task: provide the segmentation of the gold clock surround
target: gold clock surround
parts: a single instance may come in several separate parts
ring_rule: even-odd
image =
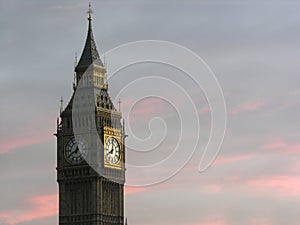
[[[107,168],[117,169],[121,170],[122,169],[123,157],[123,148],[122,137],[122,133],[120,129],[118,129],[110,127],[105,126],[104,129],[104,137],[103,142],[104,148],[103,148],[104,166]],[[106,156],[107,139],[112,138],[116,139],[119,145],[120,149],[120,154],[118,162],[114,164],[109,161]]]

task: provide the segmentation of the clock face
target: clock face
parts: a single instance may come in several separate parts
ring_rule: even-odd
[[[74,138],[71,138],[67,144],[66,148],[65,153],[66,158],[69,163],[78,164],[82,162],[85,158],[87,154],[87,144],[85,140],[77,140],[73,137]]]
[[[105,148],[106,154],[106,158],[109,163],[113,164],[113,165],[118,163],[120,159],[120,147],[119,143],[116,139],[112,137],[108,137],[106,141],[106,150]]]

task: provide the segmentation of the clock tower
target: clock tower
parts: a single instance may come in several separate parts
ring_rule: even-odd
[[[93,35],[92,26],[91,8],[89,6],[88,17],[88,32],[84,48],[79,61],[75,68],[75,76],[72,96],[66,107],[61,112],[57,127],[57,180],[59,187],[59,225],[124,225],[124,199],[125,165],[124,127],[121,122],[121,114],[115,107],[108,93],[108,89],[106,69],[99,56]]]

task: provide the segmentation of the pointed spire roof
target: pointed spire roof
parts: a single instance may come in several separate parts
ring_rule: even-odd
[[[88,31],[86,40],[84,48],[82,54],[78,63],[75,69],[75,71],[84,70],[95,61],[98,65],[103,66],[103,64],[100,58],[99,54],[97,50],[96,45],[93,34],[92,27],[92,19],[91,15],[92,13],[91,6],[89,3],[89,8],[88,12],[87,12],[89,16],[88,19]]]

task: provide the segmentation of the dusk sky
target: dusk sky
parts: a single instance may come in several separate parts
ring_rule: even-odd
[[[106,62],[108,67],[109,91],[116,105],[120,94],[122,103],[121,110],[124,115],[131,109],[129,116],[125,119],[128,145],[127,160],[131,166],[155,165],[160,160],[169,159],[170,163],[144,171],[130,167],[128,174],[125,201],[125,213],[130,225],[300,225],[300,72],[300,2],[292,0],[239,1],[165,0],[100,0],[91,2],[93,10],[93,30],[99,53],[102,54],[122,44],[145,40],[158,40],[176,43],[191,50],[202,58],[214,73],[224,95],[227,112],[227,126],[224,140],[217,157],[207,170],[199,172],[199,164],[209,138],[210,129],[215,129],[211,121],[211,105],[219,100],[215,91],[208,99],[204,90],[213,90],[213,85],[199,88],[180,71],[162,64],[148,63],[130,66],[112,76],[113,58],[107,54]],[[86,39],[88,1],[70,0],[0,0],[0,61],[1,65],[0,100],[0,225],[58,225],[58,187],[56,180],[56,119],[59,115],[61,95],[65,106],[71,97],[75,52],[80,57]],[[201,124],[201,132],[193,155],[184,167],[175,175],[168,179],[166,174],[177,171],[176,166],[189,156],[197,136],[198,120]],[[175,82],[183,93],[188,93],[189,99],[177,94],[167,85]],[[178,161],[173,161],[168,158],[178,143]],[[177,58],[185,65],[192,63],[182,55]],[[152,96],[142,100],[141,96],[147,95],[146,90],[152,91]],[[148,152],[135,152],[134,148],[139,150],[153,148]],[[196,115],[192,114],[188,107],[195,107]],[[204,72],[199,71],[198,79],[204,78]],[[141,76],[147,87],[139,83]],[[143,186],[148,181],[156,184]],[[123,88],[132,83],[132,89]],[[177,122],[185,118],[184,124]],[[158,76],[161,80],[156,82]]]

